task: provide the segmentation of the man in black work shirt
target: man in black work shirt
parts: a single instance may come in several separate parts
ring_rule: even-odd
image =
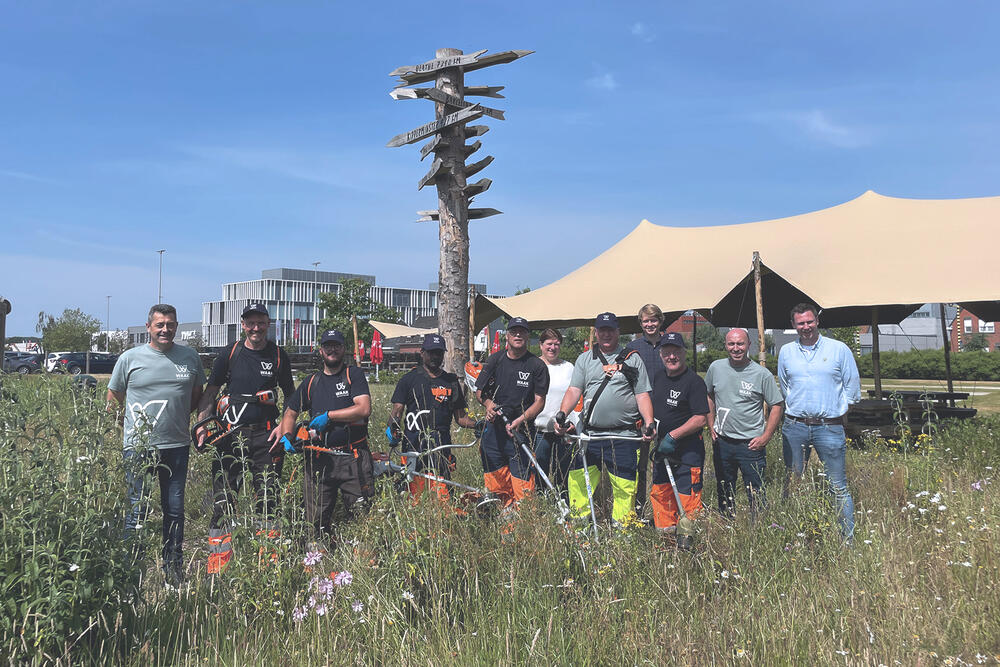
[[[371,396],[366,378],[361,368],[344,364],[345,340],[341,331],[329,330],[322,334],[320,350],[324,365],[323,370],[306,378],[287,401],[281,424],[283,435],[279,444],[287,451],[297,451],[294,440],[295,423],[299,413],[308,410],[311,420],[308,428],[318,436],[305,445],[304,499],[306,520],[313,524],[317,532],[329,536],[332,531],[332,516],[339,491],[348,515],[353,516],[374,494],[373,462],[368,445],[368,419],[371,413]]]
[[[510,320],[506,334],[507,348],[490,356],[476,382],[476,397],[486,409],[485,417],[488,423],[482,437],[481,452],[486,488],[501,498],[505,508],[510,508],[534,489],[534,480],[528,456],[514,440],[516,431],[529,442],[533,442],[534,435],[530,430],[535,418],[543,409],[549,383],[548,371],[543,361],[528,351],[530,333],[527,321],[518,316]]]
[[[270,538],[277,535],[273,519],[277,507],[284,451],[271,454],[270,448],[280,435],[277,390],[279,386],[286,400],[295,387],[287,354],[267,338],[270,319],[266,307],[260,303],[251,303],[243,309],[241,323],[245,338],[226,348],[217,356],[199,407],[199,420],[211,415],[214,407],[224,426],[231,429],[231,434],[215,444],[215,455],[212,462],[213,510],[209,526],[209,549],[208,572],[214,574],[222,571],[232,556],[231,533],[225,517],[235,508],[235,497],[242,486],[246,467],[251,471],[260,523],[257,530]],[[203,430],[197,434],[199,448],[203,447],[207,433]],[[216,397],[224,385],[223,397],[216,404]]]
[[[391,399],[392,407],[389,425],[390,441],[398,441],[400,433],[405,439],[404,450],[421,452],[451,444],[451,423],[453,418],[460,427],[475,428],[475,421],[467,415],[467,405],[462,385],[455,374],[444,371],[442,365],[446,347],[444,339],[439,334],[428,334],[424,337],[421,353],[421,364],[402,377],[397,384]],[[453,458],[447,449],[417,460],[417,471],[430,470],[433,474],[449,479]],[[449,497],[447,485],[420,477],[416,477],[408,484],[411,497],[415,502],[429,485],[443,501]],[[405,428],[400,426],[405,411]]]

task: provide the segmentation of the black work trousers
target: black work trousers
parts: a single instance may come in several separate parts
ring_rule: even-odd
[[[215,455],[212,465],[213,495],[214,500],[210,528],[221,528],[226,514],[232,513],[235,508],[236,497],[243,485],[246,472],[250,470],[256,500],[255,505],[258,519],[268,522],[272,521],[279,504],[280,481],[284,458],[284,450],[279,446],[273,455],[270,451],[272,444],[267,440],[270,430],[264,425],[240,427],[229,437],[219,442],[215,448]]]
[[[374,495],[373,459],[365,442],[353,450],[337,450],[329,452],[306,449],[305,460],[304,498],[306,520],[312,523],[318,534],[330,535],[332,531],[332,519],[338,496],[342,497],[345,510],[349,519],[365,509]]]

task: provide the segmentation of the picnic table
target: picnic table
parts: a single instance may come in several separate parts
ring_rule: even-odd
[[[867,390],[870,397],[852,405],[846,416],[845,429],[849,437],[855,437],[863,431],[874,431],[885,435],[894,434],[898,427],[900,418],[910,424],[912,430],[919,431],[921,424],[928,420],[936,422],[942,419],[965,419],[973,417],[977,414],[977,409],[965,407],[955,407],[955,401],[964,401],[971,395],[967,392],[954,392],[931,390],[907,390],[883,391],[884,399],[875,399],[875,390]],[[897,407],[902,414],[897,416]]]

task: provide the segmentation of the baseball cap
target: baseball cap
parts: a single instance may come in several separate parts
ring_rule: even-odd
[[[660,347],[671,345],[683,348],[686,348],[686,344],[682,335],[675,332],[664,334],[660,341]]]
[[[338,330],[332,329],[324,332],[319,343],[322,345],[328,342],[336,342],[341,344],[345,344],[345,339],[343,334]]]
[[[619,326],[617,318],[614,313],[606,312],[598,315],[595,321],[594,328],[608,327],[617,329]]]
[[[520,327],[530,331],[530,327],[527,320],[523,318],[519,317],[514,317],[509,320],[507,327],[508,330],[513,328]]]
[[[241,318],[245,318],[249,315],[254,314],[259,314],[270,317],[266,306],[262,303],[250,303],[242,310]]]
[[[432,350],[446,350],[446,344],[443,338],[437,334],[426,334],[423,340],[422,349],[427,351]]]

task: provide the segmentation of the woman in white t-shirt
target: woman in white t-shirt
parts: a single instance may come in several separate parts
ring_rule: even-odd
[[[535,418],[535,455],[539,465],[563,496],[567,497],[566,484],[567,474],[572,458],[572,451],[567,442],[554,432],[554,418],[571,380],[574,364],[559,358],[562,336],[557,330],[549,328],[541,333],[539,339],[542,360],[548,369],[550,381],[544,408]],[[573,410],[567,418],[576,425],[580,413]]]

